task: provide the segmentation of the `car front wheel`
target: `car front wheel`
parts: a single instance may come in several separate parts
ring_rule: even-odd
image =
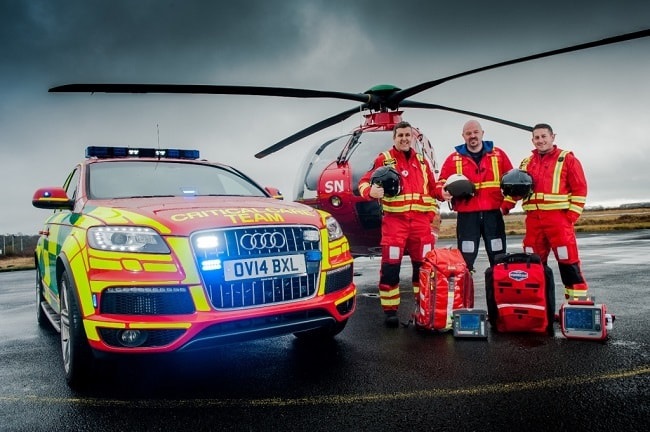
[[[90,373],[93,361],[93,356],[87,341],[84,329],[79,306],[75,293],[68,274],[64,270],[59,286],[61,299],[61,345],[66,381],[71,388],[80,387],[86,383]]]

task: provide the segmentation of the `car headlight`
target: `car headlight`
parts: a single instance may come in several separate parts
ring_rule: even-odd
[[[343,237],[343,232],[341,227],[337,220],[333,216],[328,216],[326,220],[326,226],[328,233],[328,237],[330,241],[336,240]]]
[[[116,226],[103,226],[99,227],[93,227],[88,230],[88,243],[91,248],[101,250],[125,252],[158,253],[170,253],[169,248],[160,235],[154,230],[148,227]]]

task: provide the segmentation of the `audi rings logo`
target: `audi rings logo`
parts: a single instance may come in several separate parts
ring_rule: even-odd
[[[239,244],[242,249],[249,251],[264,249],[277,249],[284,248],[287,244],[287,240],[284,234],[280,232],[268,232],[264,233],[256,233],[252,234],[248,233],[239,238]]]

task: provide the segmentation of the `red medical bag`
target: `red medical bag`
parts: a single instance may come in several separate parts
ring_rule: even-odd
[[[474,291],[473,280],[460,251],[454,248],[438,248],[429,252],[425,257],[419,273],[420,283],[420,290],[414,314],[414,321],[417,328],[431,330],[452,330],[453,309],[472,308],[474,304]]]
[[[488,318],[492,327],[500,332],[529,332],[554,334],[553,327],[555,312],[555,290],[552,270],[542,263],[539,255],[524,253],[513,253],[496,256],[494,265],[485,271],[486,300],[488,308]]]

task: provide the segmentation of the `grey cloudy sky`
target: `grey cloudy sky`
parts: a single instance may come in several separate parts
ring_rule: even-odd
[[[290,199],[300,164],[314,144],[350,131],[363,120],[358,116],[318,133],[260,161],[252,155],[310,124],[355,106],[350,101],[239,96],[178,95],[50,94],[49,87],[69,83],[170,83],[279,86],[360,93],[377,84],[392,84],[403,88],[478,67],[544,51],[650,28],[650,2],[644,0],[524,2],[520,1],[346,0],[240,0],[236,1],[70,0],[0,0],[0,142],[3,184],[0,213],[0,233],[36,234],[48,212],[31,207],[31,196],[39,186],[60,185],[73,165],[83,157],[86,145],[114,145],[197,148],[205,158],[235,165],[265,185],[275,185]],[[590,185],[589,204],[650,200],[648,188],[650,141],[647,128],[650,94],[650,37],[540,60],[457,79],[417,95],[412,99],[489,114],[526,124],[548,122],[555,127],[559,146],[573,150],[584,164]],[[460,130],[467,117],[447,112],[407,110],[403,116],[426,134],[435,145],[439,162],[461,141]],[[484,121],[485,139],[494,140],[517,163],[532,150],[529,133]]]

